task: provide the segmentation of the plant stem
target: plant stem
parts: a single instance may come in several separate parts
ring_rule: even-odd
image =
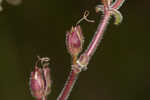
[[[66,82],[64,87],[57,99],[58,100],[67,100],[69,96],[76,81],[79,74],[79,73],[76,72],[75,69],[71,69],[73,70],[71,71],[67,81]]]
[[[89,58],[89,60],[94,53],[97,48],[97,47],[100,43],[102,39],[103,35],[108,23],[111,16],[109,9],[108,11],[109,8],[107,4],[108,3],[106,3],[103,1],[102,1],[104,5],[104,15],[102,20],[101,20],[99,25],[98,26],[97,30],[90,44],[85,52],[85,53]],[[119,9],[122,5],[125,0],[117,0],[110,6],[115,9]]]
[[[119,9],[121,7],[125,0],[117,0],[110,6],[115,9]]]
[[[87,55],[87,58],[88,56],[90,60],[91,57],[94,53],[97,47],[100,43],[100,41],[101,41],[105,30],[107,26],[109,20],[111,16],[111,14],[109,10],[109,7],[103,0],[104,4],[104,15],[98,26],[97,31],[96,31],[94,36],[86,51],[83,53]],[[70,74],[66,83],[63,89],[57,99],[58,100],[67,100],[75,83],[80,72],[81,71],[79,71],[74,68],[74,69],[71,70]],[[122,4],[123,4],[124,0],[116,0],[112,6],[111,7],[115,9],[119,9]],[[76,58],[77,57],[73,58],[73,65],[76,65],[76,69],[77,67],[79,68],[80,66],[76,64]]]
[[[92,55],[94,53],[94,49],[96,48],[98,43],[101,39],[103,35],[104,30],[106,26],[110,16],[109,12],[104,15],[101,25],[100,23],[98,27],[98,28],[94,37],[89,47],[86,52],[88,56]],[[57,99],[58,100],[67,100],[75,83],[79,74],[80,73],[75,70],[75,69],[71,69],[73,70],[71,71],[67,81],[62,91],[61,92],[61,93]],[[73,65],[76,65],[76,61],[75,63],[76,60],[77,59],[73,58]],[[77,66],[75,67],[80,67],[78,66]]]
[[[109,11],[105,11],[107,12],[105,13],[102,20],[98,26],[97,30],[89,46],[85,52],[88,57],[89,55],[89,60],[90,58],[94,53],[97,47],[100,43],[100,42],[102,39],[104,31],[105,30],[110,17],[110,15]]]

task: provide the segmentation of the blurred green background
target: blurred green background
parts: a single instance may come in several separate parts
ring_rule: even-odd
[[[48,100],[55,100],[61,90],[68,75],[70,70],[70,56],[67,52],[65,46],[65,39],[66,31],[70,29],[82,16],[84,11],[87,10],[91,11],[89,18],[94,19],[97,23],[90,23],[83,21],[81,24],[85,38],[85,43],[84,47],[86,48],[92,37],[95,31],[100,19],[101,15],[95,13],[94,8],[97,4],[100,4],[100,0],[24,0],[23,4],[15,7],[7,4],[7,2],[3,3],[4,11],[0,13],[0,83],[0,100],[35,100],[30,94],[29,87],[29,80],[30,72],[33,70],[37,55],[43,56],[47,56],[51,58],[51,64],[50,64],[53,83],[52,86],[52,93],[48,96]],[[150,45],[149,47],[150,39],[149,21],[150,15],[150,9],[149,5],[150,1],[144,0],[127,0],[124,4],[120,10],[124,18],[123,22],[118,26],[113,25],[114,18],[112,18],[105,33],[104,38],[101,43],[95,54],[89,64],[87,71],[81,73],[70,97],[69,100],[149,100],[150,90]]]

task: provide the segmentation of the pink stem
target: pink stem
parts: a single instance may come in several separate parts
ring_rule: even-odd
[[[104,7],[104,16],[102,20],[98,26],[97,30],[89,46],[85,52],[85,53],[89,58],[90,60],[90,58],[94,53],[98,45],[99,45],[104,33],[105,28],[106,30],[107,24],[108,23],[111,13],[110,15],[109,9],[108,11],[106,4]],[[77,74],[75,70],[72,70],[70,73],[70,74],[66,83],[62,91],[61,90],[61,94],[58,96],[57,100],[67,100],[75,83],[79,74],[78,72]],[[116,0],[112,6],[112,8],[116,9],[120,9],[118,8],[123,4],[124,0]]]
[[[76,73],[75,70],[72,70],[70,73],[70,74],[66,83],[62,91],[61,92],[61,93],[57,99],[58,100],[67,100],[75,83],[77,79],[79,73]]]
[[[115,9],[119,9],[121,7],[125,0],[116,0],[112,5],[111,7]]]
[[[110,15],[109,11],[106,11],[106,12],[102,20],[99,25],[95,34],[88,48],[85,52],[87,55],[87,56],[91,57],[95,51],[97,47],[103,36],[104,31],[106,27],[110,17]]]
[[[85,52],[85,53],[89,58],[90,59],[92,55],[93,55],[97,47],[100,43],[100,42],[102,39],[104,32],[105,28],[106,30],[107,24],[108,22],[111,14],[110,14],[109,10],[108,10],[106,5],[104,3],[104,16],[98,27],[96,32],[89,46]],[[111,7],[115,9],[119,9],[125,0],[116,0],[112,5]]]

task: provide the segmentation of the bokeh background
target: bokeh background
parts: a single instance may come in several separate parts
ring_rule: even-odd
[[[48,96],[48,100],[55,100],[62,88],[69,73],[70,69],[70,56],[67,52],[65,46],[65,39],[66,31],[70,29],[72,25],[75,25],[78,20],[82,17],[84,11],[87,10],[91,11],[89,18],[93,19],[97,22],[93,23],[89,23],[84,21],[81,24],[85,38],[85,42],[84,49],[88,44],[95,31],[101,17],[101,15],[95,13],[94,8],[97,4],[100,4],[100,0],[24,0],[23,3],[18,6],[11,6],[5,2],[2,4],[4,8],[3,12],[0,13],[0,100],[34,100],[30,93],[29,88],[29,80],[30,72],[33,70],[37,55],[50,57],[51,59],[50,65],[53,84],[52,85],[52,93]],[[105,32],[104,38],[101,43],[95,54],[89,64],[87,71],[81,73],[70,97],[69,100],[150,100],[150,52],[149,54],[150,48],[150,33],[149,26],[150,11],[149,0],[127,0],[121,8],[120,10],[124,18],[123,22],[118,26],[113,25],[114,18],[112,18],[106,31]]]

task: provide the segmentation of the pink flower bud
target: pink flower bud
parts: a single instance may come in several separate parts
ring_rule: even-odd
[[[44,67],[43,70],[43,72],[45,80],[45,95],[48,95],[51,91],[51,84],[50,73],[50,69],[48,67]]]
[[[66,38],[66,42],[67,48],[69,52],[72,56],[76,56],[82,51],[83,41],[84,43],[84,38],[82,32],[82,31],[79,25],[75,27],[72,27],[71,31],[69,32],[67,32]]]
[[[32,73],[31,71],[30,83],[30,87],[32,95],[36,98],[39,99],[43,98],[44,94],[44,86],[45,88],[44,83],[45,83],[43,79],[42,73],[42,69],[37,67],[35,67],[35,69]]]
[[[48,64],[50,63],[46,62],[50,60],[46,58],[42,58],[38,57],[39,60],[36,62],[35,68],[33,72],[31,72],[30,80],[30,84],[28,85],[30,85],[30,89],[33,96],[38,100],[43,100],[43,98],[47,98],[46,97],[51,91],[51,85],[50,74],[50,70],[48,66]],[[42,66],[41,66],[42,68],[37,67],[37,65],[39,61],[40,61],[40,62]]]

